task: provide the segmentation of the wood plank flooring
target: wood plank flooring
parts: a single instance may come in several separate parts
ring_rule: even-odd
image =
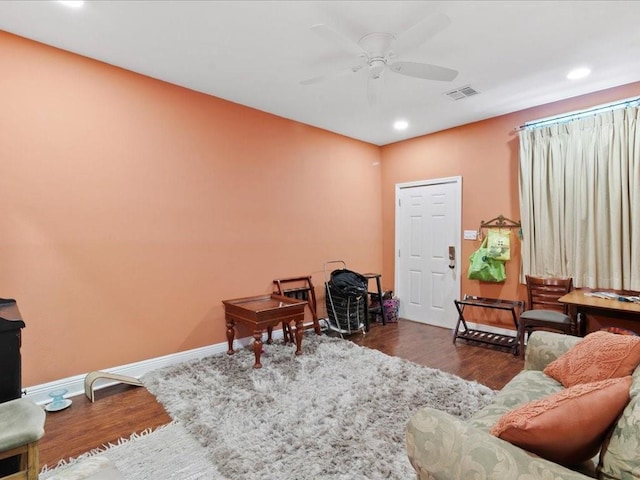
[[[72,458],[94,448],[98,448],[149,428],[153,429],[172,421],[164,409],[145,388],[125,385],[117,385],[96,391],[96,401],[92,404],[84,395],[73,397],[73,405],[66,410],[47,414],[44,436],[40,443],[40,465],[55,466],[59,460]],[[356,334],[349,339],[355,343],[412,361],[416,363],[449,372],[470,380],[475,380],[494,389],[501,389],[523,366],[523,359],[503,350],[473,345],[466,345],[464,341],[453,342],[450,330],[402,320],[384,326],[375,323],[367,335]]]

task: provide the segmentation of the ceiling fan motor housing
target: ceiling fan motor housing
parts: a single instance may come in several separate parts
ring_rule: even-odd
[[[395,36],[389,33],[370,33],[361,38],[358,43],[364,51],[369,59],[380,58],[384,59],[389,54],[392,42],[395,40]]]

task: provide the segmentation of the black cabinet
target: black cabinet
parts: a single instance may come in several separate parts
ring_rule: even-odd
[[[0,298],[0,402],[4,402],[22,397],[21,372],[21,331],[25,326],[20,314],[16,301],[12,299],[6,299]],[[19,471],[19,457],[11,457],[0,461],[0,476],[5,476]]]
[[[0,403],[22,397],[21,372],[21,331],[25,326],[18,309],[16,301],[12,299],[4,299],[0,298]]]

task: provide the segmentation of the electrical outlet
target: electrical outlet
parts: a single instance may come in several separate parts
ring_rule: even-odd
[[[464,239],[467,240],[477,240],[477,231],[473,230],[464,230]]]

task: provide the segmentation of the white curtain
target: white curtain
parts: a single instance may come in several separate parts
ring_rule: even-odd
[[[628,107],[570,121],[537,128],[533,127],[520,131],[520,157],[519,161],[520,203],[523,236],[522,257],[523,274],[573,277],[575,286],[580,287],[640,290],[640,107]]]

